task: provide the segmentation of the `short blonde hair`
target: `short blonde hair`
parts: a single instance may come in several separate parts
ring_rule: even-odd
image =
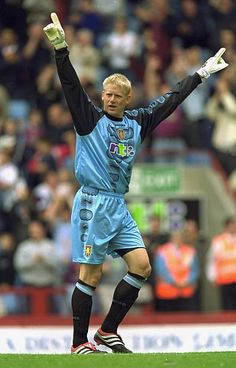
[[[122,74],[116,73],[107,77],[103,82],[103,89],[105,89],[108,84],[114,84],[120,87],[125,93],[125,94],[129,95],[131,91],[132,87],[130,80],[124,75]]]

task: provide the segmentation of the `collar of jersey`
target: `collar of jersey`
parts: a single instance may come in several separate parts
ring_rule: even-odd
[[[105,111],[104,112],[105,114],[110,120],[117,121],[121,122],[123,119],[123,117],[120,118],[112,116]]]

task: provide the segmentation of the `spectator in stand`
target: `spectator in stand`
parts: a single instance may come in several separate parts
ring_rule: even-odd
[[[52,145],[47,137],[43,136],[35,142],[34,152],[25,164],[24,169],[28,184],[31,189],[35,187],[36,185],[40,184],[48,170],[56,171],[56,161],[54,156],[52,152]]]
[[[14,258],[14,265],[16,270],[20,285],[28,287],[52,287],[58,285],[58,277],[59,273],[57,255],[55,249],[55,244],[47,235],[47,229],[43,222],[38,220],[32,220],[29,225],[28,230],[28,238],[17,245],[17,247]],[[29,304],[26,310],[28,312]]]
[[[32,200],[31,193],[31,192],[27,186],[28,185],[22,185],[21,192],[15,205],[14,208],[15,217],[13,225],[13,231],[15,235],[15,239],[17,244],[21,242],[26,239],[27,239],[28,235],[28,228],[33,216],[35,212],[34,204]]]
[[[12,28],[19,37],[19,40],[21,44],[26,41],[27,17],[27,12],[22,5],[22,1],[11,1],[1,0],[0,7],[1,5],[0,18],[0,25],[1,29],[8,28]]]
[[[208,48],[211,40],[211,28],[209,28],[209,22],[202,10],[202,8],[198,1],[194,0],[182,0],[181,3],[180,14],[176,17],[175,21],[175,25],[173,34],[175,38],[177,38],[180,43],[184,48],[188,48],[194,46],[199,46],[202,48]]]
[[[64,133],[72,129],[71,115],[70,114],[68,108],[64,105],[58,102],[50,105],[47,111],[47,124],[46,128],[47,132],[47,136],[52,145],[57,145],[63,143],[63,138],[62,138]]]
[[[202,84],[198,90],[193,91],[193,94],[189,98],[184,101],[182,107],[185,117],[183,127],[183,136],[188,147],[198,149],[209,149],[211,145],[211,141],[212,125],[209,121],[205,116],[205,107],[206,101],[210,94],[211,85],[214,80],[214,77],[209,84]],[[191,73],[195,70],[202,65],[204,56],[203,57],[202,49],[198,46],[192,46],[184,51],[184,55],[186,60],[186,70],[187,74]]]
[[[72,205],[74,195],[77,188],[77,184],[75,181],[73,174],[67,169],[62,166],[60,167],[59,167],[57,171],[58,179],[58,183],[55,194],[57,196],[62,200],[66,200],[70,206],[71,205]]]
[[[23,285],[39,287],[46,286],[52,286],[57,284],[57,266],[55,250],[55,246],[52,240],[47,237],[47,229],[43,222],[38,220],[33,220],[29,225],[28,234],[28,238],[24,241],[18,244],[15,254],[14,263],[20,280]]]
[[[14,119],[9,117],[7,117],[4,121],[2,128],[0,140],[0,147],[4,141],[8,141],[11,146],[11,150],[12,160],[13,163],[19,166],[21,165],[25,149],[25,141],[23,123],[21,120]]]
[[[210,94],[211,82],[209,82],[209,86],[201,85],[198,91],[194,91],[193,96],[189,96],[189,98],[185,100],[181,107],[182,108],[183,118],[182,122],[183,126],[182,136],[188,148],[203,149],[209,149],[211,146],[211,139],[212,125],[206,117],[205,114],[205,107],[206,101]],[[165,74],[165,78],[171,87],[175,85],[177,79],[182,78],[187,74],[192,72],[197,67],[202,64],[202,57],[203,59],[202,50],[197,46],[195,46],[185,50],[177,44],[175,44],[172,50],[172,62]]]
[[[68,22],[74,26],[76,30],[83,29],[88,29],[92,31],[95,37],[95,44],[97,41],[97,39],[103,30],[104,25],[103,24],[103,19],[101,15],[99,10],[95,6],[94,0],[82,0],[78,1],[76,0],[72,0],[69,7],[69,11]]]
[[[67,199],[58,195],[55,196],[53,201],[44,212],[43,217],[44,221],[47,221],[49,224],[52,237],[55,243],[55,249],[59,260],[61,264],[60,270],[59,271],[62,276],[61,278],[63,282],[72,282],[75,276],[70,274],[71,268],[71,226],[70,222],[71,204]]]
[[[74,156],[76,143],[75,140],[75,136],[73,130],[68,130],[68,131],[64,133],[62,137],[63,139],[63,141],[68,148],[69,148],[68,155],[65,157],[64,158],[62,166],[63,166],[72,173],[73,172],[74,164]]]
[[[48,44],[43,36],[42,28],[42,24],[38,21],[28,25],[27,29],[27,33],[28,37],[26,43],[25,43],[22,51],[22,55],[27,66],[27,70],[28,70],[32,85],[32,92],[36,91],[35,90],[35,82],[39,74],[43,67],[49,63],[51,58],[51,53],[48,47]]]
[[[186,58],[185,49],[177,43],[173,43],[171,51],[172,57],[171,56],[172,61],[165,73],[164,77],[167,82],[172,86],[174,86],[177,81],[181,78],[182,78],[186,77],[188,68],[189,66]]]
[[[171,60],[171,54],[172,40],[174,29],[173,30],[174,22],[174,18],[172,10],[170,4],[169,0],[151,0],[137,5],[135,10],[135,14],[138,19],[142,21],[142,23],[146,29],[150,28],[149,30],[151,37],[149,45],[149,52],[152,48],[152,52],[160,62],[160,69],[162,73],[168,66]]]
[[[150,160],[160,161],[160,162],[181,160],[186,148],[186,145],[183,138],[183,128],[185,116],[184,116],[182,107],[178,106],[176,110],[166,119],[150,134],[146,140],[146,145],[148,153],[150,153]],[[146,62],[144,74],[144,81],[143,79],[145,96],[147,103],[154,101],[156,97],[169,91],[172,87],[167,82],[163,82],[160,60],[153,53],[146,56]]]
[[[98,82],[100,62],[101,62],[101,54],[98,48],[94,46],[94,35],[92,31],[88,29],[81,29],[74,32],[74,36],[70,43],[71,56],[73,64],[77,73],[80,78],[82,85],[84,85],[87,83],[96,83]]]
[[[160,74],[162,67],[163,69],[163,64],[160,55],[158,55],[156,51],[157,47],[154,37],[154,33],[153,29],[150,24],[145,24],[140,31],[140,54],[134,59],[132,59],[132,68],[134,69],[139,80],[144,83],[144,96],[148,93],[147,100],[148,100],[150,94],[153,98],[153,86],[155,87],[156,78],[161,79]],[[150,91],[146,84],[147,78],[151,73],[146,73],[146,71],[150,72],[149,67],[152,66],[152,73],[153,80],[151,79],[147,82],[150,83]],[[155,65],[155,70],[153,69]]]
[[[5,147],[0,147],[0,231],[11,231],[14,223],[14,215],[12,211],[13,206],[15,197],[15,191],[18,179],[19,179],[19,171],[16,165],[12,161],[12,157],[11,150]]]
[[[128,20],[124,17],[118,17],[114,20],[114,24],[110,34],[108,34],[104,41],[103,52],[108,71],[108,73],[123,73],[129,78],[136,80],[136,77],[131,69],[131,58],[135,58],[138,56],[140,45],[138,35],[133,31],[129,29],[129,25]]]
[[[193,311],[197,309],[195,303],[195,297],[200,271],[198,258],[196,250],[194,246],[184,242],[184,235],[181,229],[171,233],[170,241],[157,248],[154,260],[154,270],[156,283],[155,286],[155,296],[158,300],[158,310],[165,312],[188,311]]]
[[[0,289],[1,293],[0,300],[0,316],[6,314],[15,314],[18,310],[17,305],[17,301],[16,297],[13,292],[8,291],[8,286],[15,286],[15,270],[13,261],[15,248],[15,240],[12,234],[7,232],[2,232],[4,233],[0,233]]]
[[[41,110],[34,108],[30,110],[26,124],[24,130],[24,136],[27,153],[29,150],[29,155],[30,157],[34,146],[38,139],[42,138],[45,133],[45,128],[43,122],[43,116]]]
[[[36,186],[32,191],[31,199],[34,204],[34,210],[36,215],[41,218],[49,220],[48,212],[50,214],[57,202],[66,200],[68,204],[72,205],[73,198],[75,191],[75,185],[72,176],[71,172],[61,166],[57,171],[47,171],[41,183]]]
[[[70,221],[71,207],[71,203],[67,199],[59,195],[55,195],[53,201],[49,205],[42,215],[42,217],[49,225],[50,230],[55,246],[55,250],[58,262],[58,282],[66,287],[67,291],[66,295],[56,295],[58,312],[61,314],[70,314],[70,302],[72,289],[73,285],[73,281],[75,277],[77,271],[75,265],[71,261],[71,226]]]
[[[59,181],[58,180],[58,174],[56,170],[47,170],[43,176],[42,175],[41,180],[38,185],[35,186],[32,190],[32,200],[34,204],[35,215],[41,217],[48,208],[53,202],[56,195],[56,193]]]
[[[7,128],[4,124],[4,132],[9,134],[3,134],[0,138],[0,231],[8,231],[14,233],[17,241],[17,235],[15,231],[18,226],[18,222],[22,220],[21,215],[22,206],[29,205],[27,199],[29,195],[29,190],[25,179],[20,170],[19,155],[21,150],[22,140],[21,136],[13,136],[18,125],[12,119],[8,119],[4,122],[7,123]]]
[[[44,22],[47,20],[48,16],[48,12],[50,12],[54,10],[56,5],[56,1],[54,0],[41,1],[35,0],[25,0],[22,2],[22,6],[27,12],[27,21],[30,22],[39,21]]]
[[[218,34],[223,28],[229,27],[235,32],[236,28],[235,28],[236,6],[234,1],[232,0],[209,0],[209,2],[211,13],[211,18],[214,22],[215,28]]]
[[[104,22],[104,27],[106,32],[110,32],[109,31],[111,25],[110,23],[114,16],[118,14],[120,15],[125,14],[127,9],[126,8],[130,0],[128,1],[125,0],[113,1],[108,2],[107,0],[93,0],[95,7],[96,8],[98,13],[101,15]],[[137,2],[136,0],[134,1]]]
[[[159,58],[155,56],[156,55],[152,53],[148,53],[146,56],[145,61],[145,68],[143,74],[144,93],[147,104],[148,103],[155,100],[155,98],[159,95],[160,91],[163,81],[161,77],[161,62]]]
[[[54,65],[49,63],[43,66],[40,71],[37,77],[36,82],[36,106],[42,113],[46,121],[47,115],[47,111],[50,106],[55,103],[61,102],[60,94],[61,92],[61,88],[58,83],[58,78],[56,78],[55,69]]]
[[[206,271],[208,280],[215,286],[219,288],[221,304],[222,310],[236,310],[236,216],[230,216],[225,219],[223,232],[213,237],[211,243],[208,255]]]
[[[152,153],[152,157],[155,162],[177,162],[182,160],[185,158],[186,148],[186,144],[183,138],[184,124],[184,119],[185,119],[182,107],[178,106],[175,111],[160,124],[152,133],[149,137],[149,143]],[[156,96],[163,94],[170,90],[171,88],[166,82],[160,85],[159,93],[157,92]]]
[[[8,108],[8,113],[11,117],[20,118],[26,118],[29,107],[29,101],[31,101],[31,83],[27,66],[23,58],[22,53],[21,46],[19,43],[17,34],[15,33],[13,29],[6,29],[8,28],[0,30],[0,82],[6,89],[10,98]]]
[[[212,145],[214,152],[220,163],[226,175],[228,176],[236,169],[236,126],[235,122],[236,116],[236,83],[234,79],[230,79],[231,71],[228,78],[226,73],[220,76],[216,83],[213,94],[206,103],[206,116],[211,120],[214,125],[214,128],[212,136]],[[233,66],[234,72],[236,70]]]
[[[225,45],[227,50],[227,59],[233,64],[235,63],[236,47],[236,40],[235,33],[232,29],[228,28],[223,28],[219,33],[219,40],[218,44],[221,45]]]

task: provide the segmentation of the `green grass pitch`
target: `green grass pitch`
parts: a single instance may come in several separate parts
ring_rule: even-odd
[[[38,368],[60,368],[58,367],[68,368],[149,368],[155,367],[160,368],[232,368],[236,366],[236,352],[209,352],[207,353],[181,353],[139,354],[135,353],[133,354],[79,355],[72,355],[56,354],[52,355],[44,354],[4,354],[0,355],[0,368],[23,368],[27,367]]]

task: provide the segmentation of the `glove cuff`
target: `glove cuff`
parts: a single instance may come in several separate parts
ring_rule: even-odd
[[[63,42],[56,44],[53,45],[56,50],[58,50],[68,47],[68,43],[67,45],[66,41],[63,41]]]
[[[203,68],[200,68],[197,72],[202,79],[206,79],[210,77],[211,74],[210,73],[207,69],[206,71],[206,68],[202,67]]]

